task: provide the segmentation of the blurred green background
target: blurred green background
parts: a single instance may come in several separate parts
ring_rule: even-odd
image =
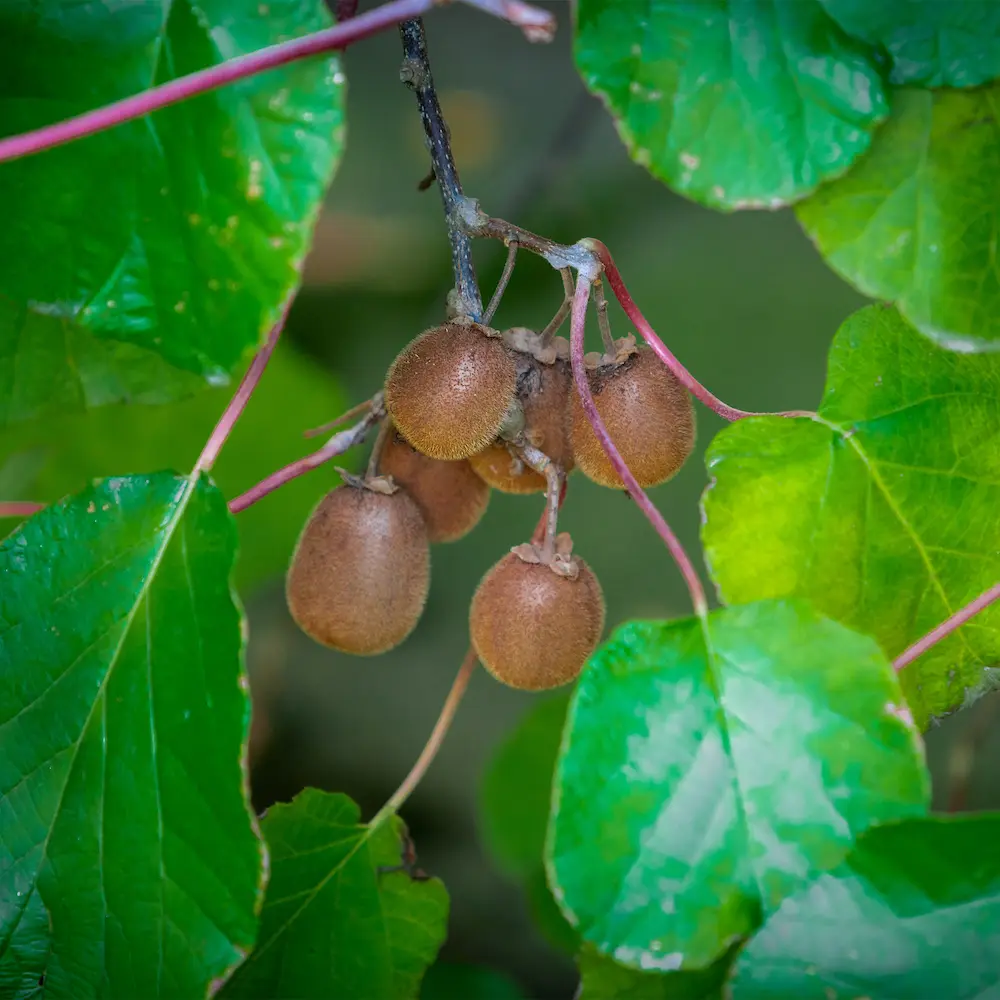
[[[678,199],[629,160],[601,104],[587,95],[571,61],[568,4],[554,3],[560,31],[553,45],[529,45],[515,29],[460,6],[433,13],[426,24],[435,74],[466,191],[490,212],[564,242],[597,235],[610,246],[637,302],[680,359],[719,396],[744,409],[814,408],[823,385],[826,349],[837,326],[863,299],[827,270],[789,211],[720,215]],[[451,278],[438,194],[416,190],[429,165],[412,96],[398,83],[399,39],[391,32],[353,48],[344,56],[349,82],[347,153],[318,226],[313,253],[281,347],[216,470],[220,486],[232,497],[276,468],[318,446],[300,434],[374,393],[394,355],[418,332],[441,319]],[[305,784],[350,793],[370,815],[395,787],[421,749],[466,647],[467,606],[478,579],[509,547],[529,537],[543,500],[494,495],[484,521],[467,540],[434,550],[431,594],[422,623],[405,645],[379,659],[354,659],[319,648],[295,630],[284,607],[281,578],[302,520],[337,477],[330,467],[315,471],[239,516],[242,551],[238,580],[250,617],[250,666],[255,694],[253,795],[259,808],[291,797]],[[576,981],[572,964],[532,926],[527,898],[484,854],[475,811],[478,781],[499,741],[533,703],[532,697],[503,688],[479,672],[440,757],[404,811],[424,869],[445,879],[452,898],[451,931],[444,958],[498,969],[518,983],[524,996],[544,1000],[572,997]],[[85,417],[21,428],[5,433],[0,454],[0,494],[5,499],[56,499],[97,475],[190,466],[230,391],[213,390],[185,403],[160,409],[106,409]],[[683,615],[689,610],[679,576],[650,528],[626,497],[573,476],[561,525],[599,576],[608,599],[608,629],[628,618]],[[989,735],[993,701],[986,699],[927,736],[939,808],[948,800],[948,769],[968,765],[970,739],[979,740],[980,765],[968,790],[968,807],[1000,805],[984,760],[997,760],[1000,743]],[[544,324],[561,301],[561,280],[542,262],[523,253],[496,321],[499,326]],[[653,494],[691,551],[698,549],[699,496],[706,483],[702,454],[721,421],[700,409],[698,452],[675,480]],[[502,246],[482,244],[475,249],[485,299],[505,258]],[[477,995],[472,980],[449,987],[441,979],[438,994]],[[621,313],[612,311],[617,336],[630,332]]]

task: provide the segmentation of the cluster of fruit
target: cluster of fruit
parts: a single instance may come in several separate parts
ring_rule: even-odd
[[[287,576],[287,602],[297,624],[316,641],[345,652],[366,655],[387,651],[408,636],[422,613],[429,585],[430,543],[454,541],[472,530],[486,509],[490,488],[512,493],[548,492],[550,512],[543,539],[516,546],[486,573],[474,594],[470,612],[470,640],[481,662],[497,679],[518,689],[543,690],[573,681],[600,639],[606,610],[600,584],[585,562],[573,554],[569,535],[555,533],[562,478],[574,468],[601,485],[624,488],[593,430],[574,391],[566,340],[519,327],[502,332],[474,323],[451,322],[422,333],[401,352],[389,370],[384,390],[386,421],[364,478],[343,473],[344,483],[323,498],[304,527]],[[588,375],[598,412],[636,479],[644,487],[664,482],[676,473],[693,449],[695,430],[691,396],[651,352],[630,337],[613,342],[605,353],[586,355]]]

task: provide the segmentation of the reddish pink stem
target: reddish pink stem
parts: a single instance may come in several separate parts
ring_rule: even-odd
[[[12,502],[0,502],[0,518],[11,517],[29,517],[43,509],[47,505],[40,503],[24,501],[20,502],[10,501]]]
[[[272,328],[266,342],[256,355],[244,376],[236,392],[226,408],[204,447],[193,469],[194,473],[210,469],[216,460],[220,451],[257,386],[281,334],[292,300],[291,295],[279,319]]]
[[[28,156],[110,128],[214,89],[309,56],[322,54],[345,47],[402,21],[417,17],[446,0],[392,0],[387,3],[335,26],[253,52],[171,81],[143,92],[61,122],[0,140],[0,162]],[[551,37],[555,22],[552,14],[516,0],[465,0],[471,5],[508,20],[522,29],[529,39]]]
[[[372,427],[381,420],[382,411],[375,407],[364,419],[354,426],[337,433],[320,449],[303,458],[289,464],[269,476],[229,503],[229,511],[235,514],[249,507],[267,495],[294,479],[342,454],[363,441]]]
[[[586,239],[579,242],[594,253],[602,263],[610,285],[621,306],[640,334],[660,359],[695,397],[726,420],[733,421],[747,417],[764,415],[753,411],[745,411],[726,404],[701,384],[681,363],[657,335],[630,295],[610,252],[604,243],[596,239]]]
[[[583,407],[588,419],[611,462],[634,501],[638,505],[666,545],[686,582],[696,614],[702,618],[707,612],[708,606],[703,586],[693,565],[678,538],[632,474],[611,438],[599,414],[590,389],[584,359],[584,338],[586,313],[591,293],[591,282],[582,272],[578,277],[571,310],[570,354],[575,383]]]
[[[987,607],[1000,598],[1000,583],[998,583],[947,619],[912,645],[896,658],[893,665],[897,673],[933,646],[945,638]]]

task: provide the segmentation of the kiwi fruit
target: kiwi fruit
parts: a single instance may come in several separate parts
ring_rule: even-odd
[[[569,363],[561,359],[547,364],[526,356],[518,356],[517,396],[524,414],[524,438],[556,463],[567,474],[574,466],[569,423],[569,396],[572,386],[572,376]],[[475,472],[491,486],[503,492],[519,494],[541,492],[546,489],[545,477],[521,462],[502,441],[497,441],[469,460]]]
[[[640,485],[649,488],[667,481],[680,469],[693,450],[695,439],[695,418],[691,396],[672,373],[648,347],[643,346],[619,362],[601,365],[587,372],[589,383],[598,412],[624,460]],[[608,458],[586,416],[578,396],[574,393],[571,408],[571,441],[576,464],[587,477],[600,485],[621,489],[625,485]]]
[[[598,643],[604,626],[605,604],[600,585],[589,567],[581,559],[550,565],[539,559],[537,546],[520,546],[497,562],[482,579],[474,595],[470,610],[470,640],[482,664],[498,681],[518,689],[536,691],[554,688],[574,681]],[[525,558],[523,551],[535,550],[535,558]]]
[[[475,473],[467,460],[447,461],[430,458],[416,450],[396,431],[391,431],[379,456],[379,470],[407,491],[422,512],[430,543],[451,542],[463,537],[479,522],[488,505],[490,490],[488,485]]]
[[[444,460],[461,460],[479,452],[492,442],[502,425],[515,396],[517,373],[513,354],[493,332],[478,324],[448,323],[424,332],[410,343],[396,358],[389,370],[385,385],[385,405],[390,416],[403,437],[419,451],[429,457]]]
[[[293,618],[304,632],[322,645],[357,655],[375,655],[396,646],[413,630],[422,612],[429,587],[430,561],[427,531],[418,505],[409,494],[382,477],[365,481],[345,476],[345,483],[325,495],[308,519],[298,541],[286,579],[286,599]]]

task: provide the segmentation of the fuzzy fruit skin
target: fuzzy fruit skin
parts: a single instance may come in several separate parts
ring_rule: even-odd
[[[558,576],[546,565],[523,562],[516,554],[509,553],[488,571],[475,592],[470,611],[470,632],[472,645],[485,668],[501,683],[522,690],[541,691],[567,684],[575,679],[600,640],[605,618],[604,597],[597,578],[582,560],[577,559],[580,572],[576,579]]]
[[[301,534],[286,579],[286,599],[293,618],[304,632],[322,645],[357,655],[375,655],[398,645],[413,630],[423,610],[429,586],[430,560],[427,532],[417,504],[402,488],[390,496],[345,484],[327,494],[312,513]]]
[[[575,467],[570,434],[569,395],[572,389],[572,375],[568,362],[559,360],[552,364],[545,364],[524,356],[518,378],[517,394],[525,416],[525,436],[529,443],[543,452],[568,474]],[[547,485],[545,477],[523,464],[520,472],[515,472],[515,460],[503,443],[498,441],[469,459],[474,471],[492,487],[502,492],[520,494],[543,492]]]
[[[389,370],[385,385],[385,405],[397,429],[417,450],[430,457],[445,460],[458,460],[470,457],[487,446],[498,432],[516,390],[516,367],[513,354],[498,338],[486,336],[480,325],[452,323],[428,330],[412,341],[396,358]]]
[[[587,373],[598,412],[624,460],[641,486],[651,487],[669,480],[682,466],[693,449],[695,440],[695,419],[692,397],[648,347],[643,347],[618,367],[606,366]],[[619,489],[625,488],[588,421],[578,396],[574,392],[571,415],[572,445],[577,464],[586,477],[601,485]]]
[[[391,476],[415,500],[423,516],[430,543],[452,542],[466,535],[479,521],[487,508],[490,492],[489,486],[477,475],[466,460],[446,461],[429,458],[416,450],[396,432],[389,435],[379,459],[380,473]]]

